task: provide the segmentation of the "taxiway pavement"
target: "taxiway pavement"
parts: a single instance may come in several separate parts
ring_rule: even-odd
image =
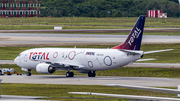
[[[2,83],[21,83],[38,84],[60,84],[77,85],[96,85],[113,84],[118,84],[129,85],[133,85],[131,84],[138,86],[147,86],[164,87],[174,87],[180,84],[180,79],[164,78],[160,78],[142,77],[116,77],[102,76],[98,76],[94,78],[90,78],[86,76],[76,76],[72,78],[68,78],[64,76],[66,75],[34,75],[30,76],[30,77],[25,75],[19,76],[15,75],[9,76],[3,75],[5,76],[0,76],[0,79],[2,79]]]
[[[23,46],[31,45],[35,46],[42,45],[46,46],[49,45],[76,45],[81,44],[88,45],[86,44],[96,45],[100,45],[102,44],[107,45],[111,44],[113,45],[123,43],[127,37],[127,35],[111,35],[93,34],[40,34],[32,33],[34,34],[22,33],[0,33],[0,46],[10,46],[25,45]],[[151,44],[170,43],[180,43],[180,36],[167,36],[149,35],[144,35],[142,40],[142,44],[147,43]]]

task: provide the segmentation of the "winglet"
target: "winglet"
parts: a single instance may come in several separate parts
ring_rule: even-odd
[[[114,47],[111,49],[119,49],[134,50],[140,50],[142,38],[144,29],[145,20],[145,16],[139,16],[139,18],[134,26],[125,42],[122,44]]]

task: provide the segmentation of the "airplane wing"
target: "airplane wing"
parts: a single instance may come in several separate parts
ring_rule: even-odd
[[[84,92],[68,92],[68,94],[76,94],[91,95],[104,96],[113,97],[124,98],[139,99],[153,100],[157,100],[170,101],[180,101],[180,99],[178,98],[174,98],[160,97],[145,96],[128,95],[123,95],[117,94],[113,94],[99,93]]]
[[[162,52],[174,50],[175,49],[165,49],[167,50],[162,50],[150,51],[144,52],[144,54],[148,54],[153,53]]]
[[[50,64],[54,67],[59,68],[63,68],[72,67],[72,69],[76,69],[74,70],[79,69],[80,69],[84,67],[83,65],[75,64],[71,63],[71,64],[63,62],[52,62],[44,60],[37,60],[31,59],[32,61],[36,61],[43,62],[47,64]]]
[[[129,85],[113,84],[107,84],[104,86],[118,87],[124,88],[135,89],[140,90],[151,91],[160,92],[167,93],[176,94],[180,94],[180,90],[174,89],[158,88],[150,87],[139,86]]]

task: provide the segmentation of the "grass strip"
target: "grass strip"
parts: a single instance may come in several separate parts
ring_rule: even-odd
[[[47,24],[45,25],[52,24],[58,24],[81,25],[134,25],[134,24],[138,18],[139,17],[119,18],[91,18],[89,17],[85,18],[81,17],[73,18],[68,17],[64,19],[65,18],[46,18],[40,17],[42,18],[1,18],[0,21],[3,24]],[[170,18],[166,19],[152,18],[146,18],[146,26],[175,26],[179,27],[179,24],[180,18]]]
[[[2,25],[0,25],[0,30],[19,30],[24,29],[22,30],[39,29],[53,29],[53,26],[62,26],[64,30],[65,29],[108,29],[127,28],[132,28],[127,26],[133,26],[137,19],[137,17],[123,18],[82,18],[84,17],[76,18],[46,18],[40,17],[42,18],[1,18],[0,21]],[[170,18],[166,19],[150,18],[146,18],[146,21],[145,26],[149,28],[180,28],[179,24],[180,18]],[[111,26],[113,25],[122,25],[120,26]],[[5,24],[7,25],[4,25]],[[79,26],[76,26],[77,25]],[[86,26],[87,25],[89,26]],[[95,25],[97,26],[94,26]],[[107,26],[104,26],[105,25]]]
[[[46,98],[49,100],[54,100],[75,101],[110,101],[108,100],[115,101],[128,101],[128,99],[113,98],[109,97],[105,97],[89,95],[69,95],[68,92],[92,92],[101,93],[120,94],[133,95],[150,96],[154,96],[159,97],[157,96],[166,97],[177,97],[177,95],[175,94],[162,93],[146,91],[136,90],[123,88],[115,87],[100,86],[90,85],[67,85],[49,84],[14,84],[2,83],[1,86],[1,94],[4,95],[15,95],[34,96],[43,96],[52,97],[50,98]],[[174,88],[176,89],[175,86]]]

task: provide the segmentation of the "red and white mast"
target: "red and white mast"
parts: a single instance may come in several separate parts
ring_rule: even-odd
[[[39,1],[39,18],[40,16],[40,0]]]

